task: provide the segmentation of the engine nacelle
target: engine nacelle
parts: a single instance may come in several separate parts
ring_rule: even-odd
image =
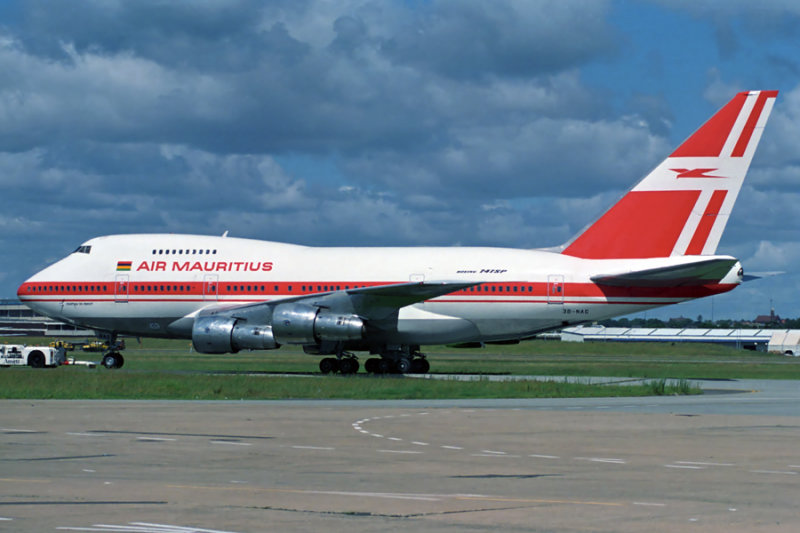
[[[252,325],[243,320],[237,318],[216,316],[199,316],[195,318],[192,330],[192,341],[195,350],[201,353],[235,353],[242,349],[273,349],[278,348],[270,325]]]
[[[350,314],[335,313],[305,304],[299,303],[277,305],[273,311],[272,320],[273,333],[276,341],[281,344],[316,344],[323,341],[338,341],[359,340],[363,338],[364,330],[363,320],[357,316]]]

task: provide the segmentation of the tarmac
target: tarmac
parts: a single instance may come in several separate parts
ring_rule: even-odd
[[[518,400],[204,402],[180,401],[0,401],[0,531],[232,532],[293,531],[359,532],[390,531],[635,531],[800,531],[797,500],[800,484],[800,383],[792,381],[700,382],[709,394],[687,397]]]

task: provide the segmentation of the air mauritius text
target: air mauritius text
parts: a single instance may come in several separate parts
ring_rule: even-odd
[[[273,270],[273,262],[229,261],[210,261],[212,262],[190,261],[174,261],[170,263],[165,261],[143,261],[137,266],[136,271],[149,271],[153,272],[170,270],[171,271],[232,272],[264,272]]]

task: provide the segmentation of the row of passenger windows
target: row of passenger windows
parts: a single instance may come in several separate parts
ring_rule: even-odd
[[[207,255],[213,255],[217,254],[217,249],[184,249],[153,249],[151,254],[156,255],[200,255],[204,254]]]
[[[32,292],[39,292],[62,293],[67,292],[107,292],[110,288],[106,285],[58,285],[56,286],[32,286]],[[533,293],[533,286],[503,285],[482,285],[470,287],[463,291],[491,293],[501,292],[527,293]],[[191,292],[191,285],[155,285],[149,284],[145,285],[133,284],[133,292]],[[301,292],[324,292],[346,290],[352,289],[350,285],[301,285]],[[226,292],[260,292],[265,293],[269,287],[265,285],[225,285]],[[212,285],[208,287],[209,291],[216,292],[216,287]],[[274,285],[274,292],[280,292],[280,286]],[[293,292],[293,285],[287,285],[288,292]],[[353,289],[365,286],[353,285]],[[557,287],[555,292],[561,292],[561,288]],[[122,285],[120,289],[125,290]]]

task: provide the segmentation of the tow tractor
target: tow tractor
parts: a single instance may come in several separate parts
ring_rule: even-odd
[[[23,344],[0,344],[0,366],[4,367],[17,366],[29,366],[34,368],[55,367],[65,363],[66,359],[66,349],[63,347],[39,346],[27,346]]]

